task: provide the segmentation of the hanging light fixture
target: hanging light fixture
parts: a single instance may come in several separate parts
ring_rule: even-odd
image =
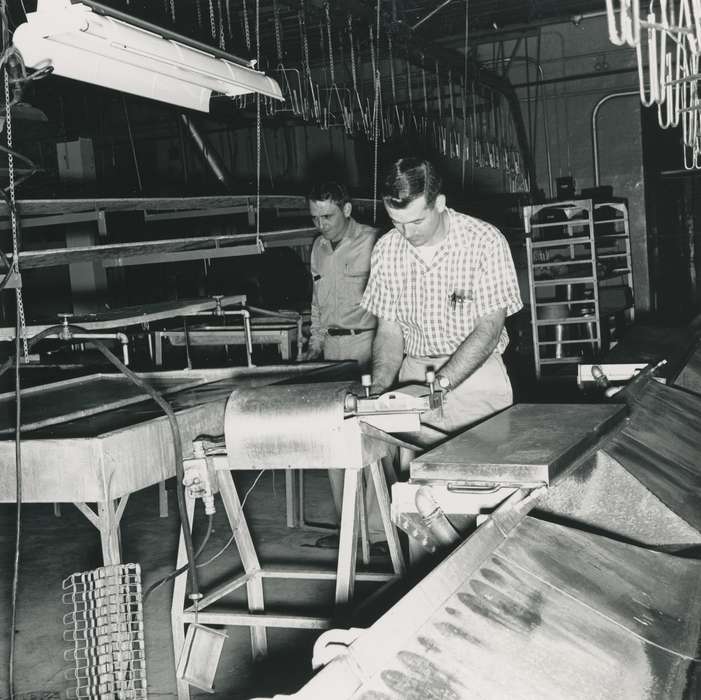
[[[72,3],[68,0],[39,0],[36,12],[27,14],[27,21],[16,28],[12,41],[27,67],[37,69],[51,67],[54,74],[191,109],[208,112],[212,92],[230,96],[257,93],[282,100],[282,94],[277,81],[254,69],[256,61],[247,61],[91,1]]]

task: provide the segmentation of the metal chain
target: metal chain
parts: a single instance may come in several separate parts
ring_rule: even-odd
[[[170,9],[171,19],[174,24],[176,20],[175,7],[175,0],[170,0]]]
[[[306,28],[306,24],[304,4],[304,0],[300,0],[300,29],[302,36],[302,41],[304,61],[304,68],[311,84],[311,74],[309,53],[308,38]]]
[[[407,86],[407,94],[409,106],[409,110],[413,111],[413,92],[412,88],[411,65],[409,60],[407,57],[406,62]]]
[[[14,167],[14,158],[11,152],[13,146],[11,101],[9,85],[9,76],[7,70],[4,70],[4,88],[6,123],[6,135],[8,150],[8,161],[10,213],[12,236],[12,247],[13,253],[11,270],[7,270],[7,274],[15,273],[19,276],[19,241],[17,224]],[[29,361],[28,344],[26,334],[26,321],[21,286],[15,288],[23,347],[23,353],[25,362]]]
[[[436,89],[436,94],[438,105],[438,109],[439,121],[442,121],[442,91],[441,87],[439,69],[439,62],[435,60]]]
[[[280,23],[280,13],[277,0],[273,0],[273,12],[274,22],[275,42],[277,58],[279,65],[283,63],[283,58],[282,35]]]
[[[319,55],[323,58],[326,54],[325,39],[325,33],[323,24],[320,21],[319,26],[319,39],[320,43],[319,45],[320,51]],[[324,68],[324,74],[325,78],[327,72]]]
[[[451,121],[455,121],[454,93],[452,73],[452,69],[449,69],[448,76],[449,90],[450,88],[449,97],[449,101],[451,117]]]
[[[250,28],[246,0],[242,0],[243,25],[244,29],[244,34],[246,46],[249,53],[251,49],[251,43]]]
[[[224,16],[223,9],[222,0],[217,0],[217,6],[219,22],[219,47],[223,50],[227,49],[226,48],[224,30]]]
[[[393,44],[392,40],[391,35],[388,34],[388,49],[390,65],[390,75],[392,98],[395,106],[397,102],[395,75],[394,59],[393,54]]]
[[[202,12],[200,2],[200,0],[195,0],[196,17],[198,29],[201,30],[203,25],[202,18]]]
[[[208,0],[209,12],[210,26],[210,30],[212,39],[216,39],[216,29],[214,8],[213,4],[213,0]]]
[[[325,8],[327,35],[329,59],[329,72],[331,84],[335,84],[334,56],[333,52],[331,19],[330,12],[329,2],[326,1]]]
[[[231,13],[230,0],[225,0],[225,4],[227,21],[227,25],[229,37],[232,38],[233,34],[232,29],[232,24]]]

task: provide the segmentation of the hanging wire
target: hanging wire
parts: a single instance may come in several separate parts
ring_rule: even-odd
[[[263,252],[264,248],[260,235],[260,210],[261,188],[261,143],[262,139],[261,118],[261,95],[257,91],[256,96],[256,245],[260,252]],[[256,66],[259,67],[260,63],[260,0],[256,0],[255,9],[256,14],[255,19],[256,59]]]
[[[467,146],[467,114],[466,116],[467,100],[468,66],[468,48],[469,26],[469,0],[465,0],[465,14],[464,41],[463,52],[464,50],[463,67],[462,94],[462,115],[463,123],[461,157],[461,178],[462,188],[465,189],[466,160],[469,154]]]
[[[375,86],[374,133],[374,161],[373,184],[373,223],[376,223],[377,219],[378,176],[379,170],[379,125],[381,104],[380,79],[380,73],[377,69],[374,74],[375,82]],[[376,0],[376,38],[378,43],[377,48],[377,59],[379,64],[379,44],[381,15],[380,11],[381,7],[381,0]],[[371,53],[373,64],[373,70],[375,70],[375,51],[372,42],[372,32],[371,34]]]

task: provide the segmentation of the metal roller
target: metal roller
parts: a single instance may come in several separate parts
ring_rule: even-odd
[[[230,395],[225,412],[225,439],[231,469],[303,469],[358,468],[368,464],[376,450],[372,445],[376,440],[363,433],[361,423],[370,424],[384,432],[408,432],[421,429],[419,417],[422,413],[441,409],[442,393],[429,386],[411,385],[379,395],[370,395],[369,384],[365,387],[365,396],[353,394],[354,382],[333,382],[235,389]]]
[[[343,451],[346,440],[344,402],[352,387],[348,381],[326,383],[287,385],[237,389],[232,392],[225,411],[225,440],[232,469],[268,469],[349,467],[354,456],[350,450],[344,459]]]

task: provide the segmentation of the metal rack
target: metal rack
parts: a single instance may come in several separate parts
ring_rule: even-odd
[[[607,347],[614,345],[618,342],[622,330],[634,321],[635,316],[629,220],[627,204],[623,201],[594,203],[594,225],[601,320],[604,339]]]
[[[523,207],[525,230],[534,355],[536,374],[540,379],[543,366],[570,363],[579,363],[583,354],[596,354],[602,349],[601,318],[599,303],[599,281],[597,275],[597,256],[595,235],[594,206],[591,200],[572,200]]]

